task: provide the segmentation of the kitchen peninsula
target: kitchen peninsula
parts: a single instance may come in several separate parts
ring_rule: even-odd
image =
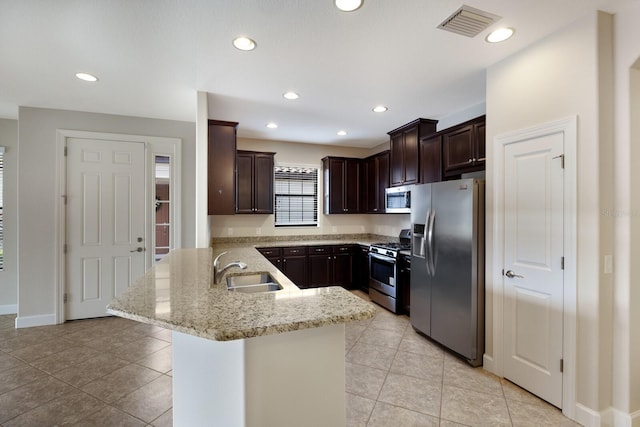
[[[175,250],[152,268],[120,297],[109,305],[107,311],[111,314],[173,330],[173,409],[174,425],[277,426],[345,425],[344,393],[345,370],[344,361],[344,323],[373,317],[375,307],[336,286],[313,289],[300,289],[266,259],[249,243],[217,244],[212,248]],[[225,276],[267,271],[283,288],[277,292],[245,293],[227,291]],[[228,251],[221,259],[221,267],[233,261],[242,261],[249,266],[245,269],[232,268],[213,286],[212,258],[224,251]]]

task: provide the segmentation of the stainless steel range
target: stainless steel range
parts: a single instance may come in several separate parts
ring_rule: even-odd
[[[401,231],[399,238],[400,243],[375,243],[370,246],[369,257],[369,295],[372,301],[377,303],[395,313],[397,312],[399,307],[398,302],[400,298],[398,286],[398,274],[397,267],[398,259],[402,250],[410,250],[411,246],[411,229],[406,229]]]

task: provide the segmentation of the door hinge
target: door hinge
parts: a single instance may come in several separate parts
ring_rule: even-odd
[[[68,199],[67,195],[62,195],[61,197],[63,198],[63,202],[66,207],[67,204],[67,199]]]
[[[565,268],[565,257],[563,257],[565,256],[561,257],[561,269],[564,270]]]
[[[565,167],[565,158],[564,154],[563,154],[556,156],[551,159],[555,159],[560,158],[561,160],[561,168],[564,169]]]
[[[63,253],[66,254],[67,254],[68,249],[68,245],[65,243],[63,246]]]
[[[63,303],[67,304],[66,303],[68,302],[68,294],[66,293],[64,293],[63,298]]]
[[[67,150],[67,146],[65,146],[64,149],[64,156],[66,157],[68,152]]]
[[[562,373],[564,369],[564,361],[562,358],[560,361],[560,372]]]

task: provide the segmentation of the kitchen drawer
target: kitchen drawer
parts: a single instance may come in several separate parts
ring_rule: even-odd
[[[345,253],[350,253],[355,252],[355,246],[353,245],[338,245],[332,247],[332,251],[334,254]]]
[[[282,248],[257,248],[257,249],[260,253],[266,257],[280,257],[282,253]]]
[[[310,255],[315,255],[328,254],[332,253],[331,246],[312,246],[308,248],[308,250]]]
[[[306,255],[307,251],[307,248],[303,246],[299,246],[301,247],[288,247],[282,248],[282,254],[284,257],[291,256],[302,256]]]

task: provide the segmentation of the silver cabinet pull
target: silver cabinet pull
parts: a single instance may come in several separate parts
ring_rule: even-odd
[[[511,270],[507,270],[509,271],[506,271],[505,276],[509,278],[524,278],[524,276],[516,274]]]

